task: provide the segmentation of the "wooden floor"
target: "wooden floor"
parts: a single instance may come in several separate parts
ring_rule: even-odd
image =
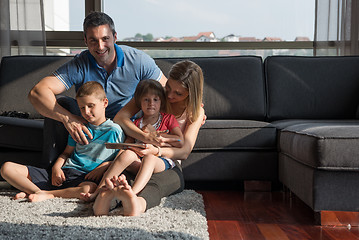
[[[202,190],[197,192],[201,193],[203,197],[207,216],[209,236],[211,240],[223,239],[227,240],[236,239],[247,239],[251,240],[262,239],[272,240],[291,239],[296,239],[300,240],[307,239],[320,240],[324,239],[333,240],[339,240],[359,239],[359,231],[358,227],[342,226],[323,227],[314,224],[314,216],[313,211],[298,198],[288,192],[277,191],[273,192],[254,192],[232,191],[206,191]]]

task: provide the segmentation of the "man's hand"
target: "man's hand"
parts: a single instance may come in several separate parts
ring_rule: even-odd
[[[52,169],[52,185],[57,186],[61,186],[62,184],[66,179],[66,178],[62,169],[60,168],[56,168],[56,167]]]
[[[64,125],[67,130],[74,140],[78,143],[85,145],[89,143],[87,139],[85,134],[87,134],[90,139],[94,138],[93,137],[91,133],[85,125],[86,122],[82,117],[74,115],[70,115],[72,116],[69,116],[68,120],[63,122]]]

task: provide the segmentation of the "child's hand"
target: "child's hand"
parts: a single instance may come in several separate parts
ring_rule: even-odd
[[[105,162],[101,164],[85,176],[85,180],[100,181],[104,173],[108,168],[110,164],[110,162]]]
[[[140,157],[142,157],[146,155],[150,155],[150,154],[154,155],[156,154],[158,150],[157,147],[156,147],[151,144],[146,144],[146,148],[129,147],[128,148],[128,149],[133,151]]]
[[[52,171],[52,185],[57,186],[61,186],[62,184],[66,179],[66,178],[62,169],[61,168],[57,169],[59,168],[53,168]]]
[[[146,125],[142,128],[142,132],[143,131],[147,133],[155,133],[156,131],[156,130],[152,125],[148,124]]]

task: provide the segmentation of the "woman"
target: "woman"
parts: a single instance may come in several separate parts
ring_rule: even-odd
[[[171,159],[184,160],[188,157],[193,148],[200,128],[205,118],[204,111],[202,107],[203,87],[203,74],[201,68],[193,62],[189,61],[182,61],[173,65],[169,73],[169,78],[166,83],[165,89],[169,108],[168,113],[174,114],[179,124],[184,138],[184,142],[182,148],[163,147],[167,140],[158,133],[146,133],[137,128],[130,119],[139,110],[132,99],[115,117],[114,121],[120,124],[126,134],[134,138],[150,144],[147,144],[147,149],[132,148],[135,152],[141,156],[149,154],[166,157]],[[150,181],[143,190],[137,195],[134,194],[124,175],[119,177],[114,176],[111,180],[107,179],[107,185],[108,190],[100,193],[94,204],[94,211],[95,215],[107,215],[109,211],[111,200],[115,197],[122,202],[125,217],[126,216],[135,216],[144,212],[148,209],[159,204],[161,198],[178,192],[182,191],[184,187],[184,182],[182,172],[178,162],[177,166],[156,180],[156,174],[153,175],[154,181]],[[168,182],[167,186],[160,189],[155,181],[162,181],[162,187],[164,182]]]

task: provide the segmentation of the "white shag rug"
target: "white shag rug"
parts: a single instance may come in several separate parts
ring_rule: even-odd
[[[97,217],[93,216],[92,203],[85,203],[76,199],[66,199],[58,198],[36,203],[32,203],[25,200],[12,200],[11,198],[16,192],[9,190],[0,190],[0,239],[98,239],[197,239],[209,239],[208,230],[202,195],[199,194],[192,190],[185,190],[178,194],[163,198],[160,205],[149,210],[140,216],[136,217],[126,217],[115,215]]]

